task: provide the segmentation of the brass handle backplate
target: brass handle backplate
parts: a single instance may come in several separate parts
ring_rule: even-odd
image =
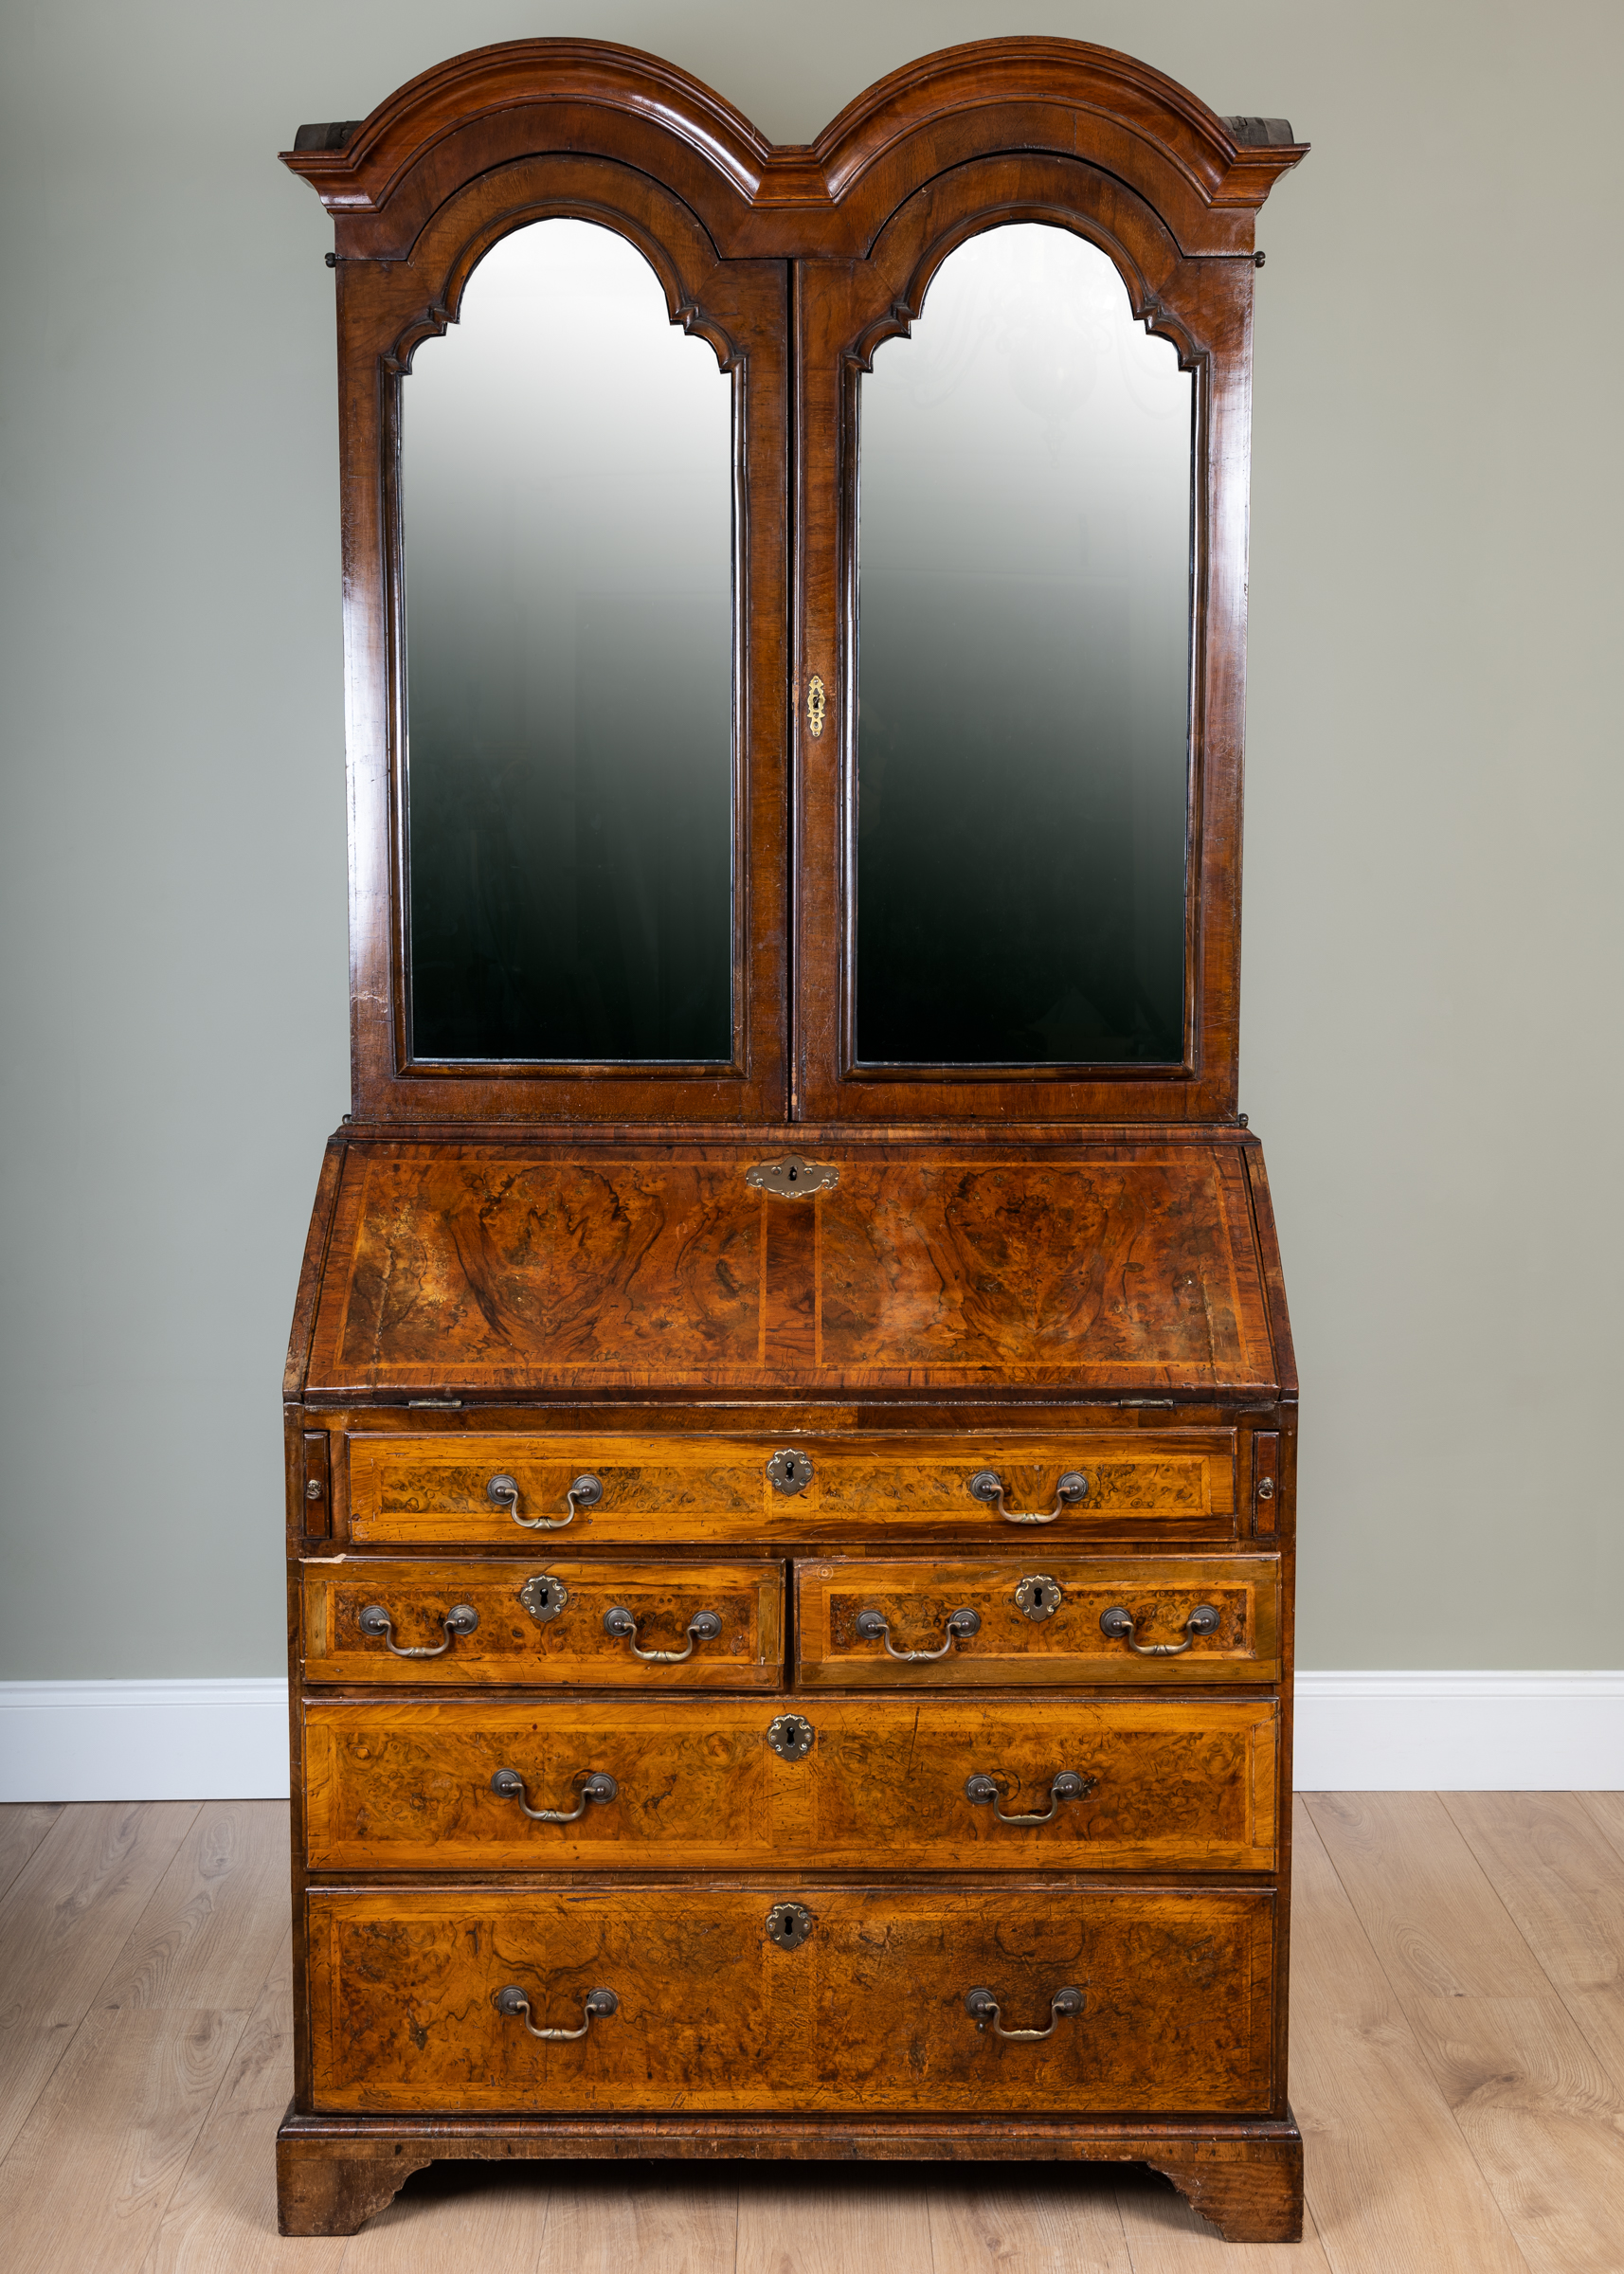
[[[968,1489],[972,1496],[991,1507],[1007,1522],[1024,1525],[1048,1525],[1064,1513],[1080,1506],[1090,1490],[1090,1479],[1081,1471],[1067,1471],[1058,1478],[1056,1502],[1048,1512],[1020,1512],[1009,1508],[1005,1502],[1003,1482],[997,1472],[984,1469],[968,1479]]]
[[[1042,1826],[1056,1819],[1062,1802],[1084,1797],[1094,1789],[1097,1779],[1092,1776],[1067,1771],[1056,1773],[1050,1785],[1050,1806],[1044,1814],[1005,1814],[999,1805],[999,1785],[992,1776],[984,1773],[972,1775],[965,1783],[965,1796],[974,1805],[991,1805],[997,1822],[1021,1828]]]
[[[510,1768],[503,1767],[496,1770],[490,1780],[491,1790],[502,1797],[517,1797],[523,1814],[532,1820],[561,1824],[576,1822],[585,1814],[588,1802],[605,1804],[618,1798],[619,1788],[615,1779],[604,1772],[588,1775],[581,1785],[576,1806],[568,1812],[530,1807],[524,1779]]]
[[[577,1476],[566,1492],[567,1511],[562,1517],[526,1516],[520,1513],[520,1489],[514,1477],[505,1472],[490,1477],[486,1487],[487,1496],[497,1507],[504,1507],[515,1523],[524,1528],[566,1529],[580,1509],[597,1506],[604,1499],[604,1489],[600,1479],[589,1472]]]
[[[1100,1617],[1100,1629],[1110,1638],[1124,1640],[1136,1654],[1164,1656],[1181,1654],[1189,1650],[1195,1639],[1216,1632],[1220,1622],[1220,1613],[1213,1605],[1200,1605],[1193,1610],[1184,1623],[1184,1639],[1178,1643],[1141,1643],[1135,1637],[1135,1620],[1124,1606],[1111,1606]]]
[[[382,1637],[391,1653],[404,1658],[418,1659],[435,1658],[448,1651],[455,1638],[472,1633],[479,1624],[478,1612],[468,1604],[455,1604],[442,1620],[446,1639],[439,1646],[399,1646],[393,1641],[391,1616],[380,1603],[366,1605],[359,1613],[357,1623],[362,1633],[373,1638]]]
[[[614,1606],[604,1615],[604,1632],[617,1639],[627,1639],[634,1657],[648,1664],[680,1664],[692,1657],[696,1642],[716,1640],[722,1633],[722,1622],[718,1615],[711,1611],[699,1611],[689,1620],[685,1631],[688,1636],[687,1647],[680,1651],[643,1650],[636,1640],[638,1622],[624,1606]]]
[[[527,2030],[537,2039],[551,2042],[574,2041],[587,2036],[593,2018],[612,2016],[618,2010],[619,2000],[613,1990],[595,1988],[584,2001],[584,2019],[580,2029],[536,2028],[530,2018],[531,2007],[528,1995],[520,1986],[512,1983],[495,1993],[494,2003],[503,2017],[520,2017]]]
[[[1007,2029],[1002,2026],[999,2003],[990,1991],[984,1988],[973,1988],[965,1995],[965,2009],[975,2019],[979,2030],[990,2029],[996,2036],[1010,2041],[1035,2042],[1046,2039],[1054,2033],[1059,2019],[1076,2016],[1082,2012],[1085,2001],[1081,1990],[1068,1985],[1056,1991],[1050,2001],[1051,2021],[1046,2029]]]
[[[881,1639],[888,1653],[894,1659],[907,1662],[938,1660],[947,1655],[959,1640],[972,1636],[979,1632],[982,1621],[974,1609],[965,1607],[953,1612],[946,1622],[946,1639],[938,1649],[897,1650],[891,1641],[888,1623],[879,1610],[868,1609],[859,1613],[855,1623],[857,1634],[864,1640]]]

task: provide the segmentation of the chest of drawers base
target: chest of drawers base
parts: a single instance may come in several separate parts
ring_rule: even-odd
[[[1226,1424],[1214,1411],[1049,1413],[1042,1430],[950,1412],[913,1442],[851,1408],[790,1411],[724,1435],[680,1408],[590,1434],[568,1408],[452,1417],[303,1408],[290,1422],[298,2095],[279,2138],[280,2220],[289,2234],[352,2232],[437,2157],[1146,2162],[1164,2173],[1226,2238],[1280,2242],[1301,2231],[1301,2140],[1283,2096],[1291,1578],[1290,1409],[1275,1403]]]
[[[304,2236],[350,2234],[388,2203],[410,2175],[439,2158],[510,2160],[525,2158],[982,2162],[1141,2162],[1163,2174],[1227,2241],[1296,2242],[1302,2231],[1302,2139],[1294,2119],[1203,2120],[902,2120],[707,2115],[536,2119],[509,2117],[411,2119],[303,2115],[291,2107],[277,2138],[280,2232]]]

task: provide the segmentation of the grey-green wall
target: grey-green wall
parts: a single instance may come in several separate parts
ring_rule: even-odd
[[[1619,1093],[1620,334],[1615,109],[1624,31],[1616,0],[9,0],[2,167],[5,733],[4,1527],[2,1676],[15,1678],[272,1673],[281,1666],[279,1366],[321,1140],[347,1106],[345,875],[330,228],[314,196],[274,163],[300,120],[361,117],[406,78],[460,49],[522,34],[589,33],[661,52],[720,90],[777,140],[806,139],[875,77],[930,48],[996,32],[1063,32],[1135,52],[1224,110],[1289,116],[1315,151],[1265,209],[1256,338],[1243,1102],[1269,1146],[1304,1378],[1302,1662],[1309,1667],[1603,1667],[1618,1664]]]

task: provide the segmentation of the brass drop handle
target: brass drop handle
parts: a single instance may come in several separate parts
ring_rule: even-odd
[[[624,1606],[614,1606],[604,1615],[604,1632],[618,1639],[628,1639],[633,1655],[647,1664],[680,1664],[691,1657],[698,1641],[714,1641],[722,1633],[722,1622],[718,1615],[709,1610],[695,1613],[687,1624],[688,1646],[680,1651],[642,1650],[636,1641],[638,1622]]]
[[[1061,1802],[1084,1797],[1092,1791],[1097,1780],[1093,1776],[1061,1771],[1056,1775],[1050,1786],[1050,1806],[1044,1814],[1005,1814],[999,1806],[999,1788],[993,1777],[985,1774],[972,1775],[964,1785],[965,1798],[974,1805],[991,1805],[996,1820],[1003,1824],[1023,1828],[1040,1826],[1053,1821],[1058,1813]]]
[[[507,1985],[495,1994],[494,2002],[499,2013],[506,2017],[519,2017],[532,2037],[550,2042],[576,2041],[586,2036],[594,2017],[608,2017],[618,2011],[619,1999],[613,1991],[602,1988],[594,1989],[584,2001],[584,2020],[579,2030],[536,2028],[530,2018],[531,2007],[527,1994],[519,1985]]]
[[[1000,2006],[990,1991],[984,1988],[973,1988],[965,1995],[965,2009],[975,2018],[979,2030],[990,2028],[996,2036],[1010,2041],[1035,2042],[1046,2039],[1054,2033],[1059,2019],[1074,2017],[1083,2012],[1085,2000],[1081,1991],[1072,1985],[1056,1990],[1051,2000],[1051,2021],[1046,2029],[1005,2029],[1001,2023]]]
[[[454,1605],[442,1620],[446,1639],[439,1646],[398,1647],[392,1639],[392,1624],[389,1615],[380,1603],[364,1606],[358,1615],[357,1623],[362,1633],[371,1637],[382,1637],[390,1652],[403,1658],[417,1659],[435,1658],[448,1651],[454,1639],[473,1633],[478,1624],[478,1615],[473,1607],[465,1603]]]
[[[559,1529],[570,1525],[579,1509],[595,1507],[604,1499],[604,1488],[600,1479],[591,1473],[584,1473],[576,1477],[566,1492],[567,1513],[557,1517],[539,1516],[528,1517],[520,1513],[520,1489],[514,1475],[505,1472],[493,1475],[486,1485],[487,1497],[497,1507],[504,1507],[515,1523],[524,1528]]]
[[[618,1797],[619,1786],[611,1776],[602,1773],[590,1774],[580,1787],[577,1805],[569,1812],[531,1808],[524,1781],[513,1769],[503,1767],[496,1770],[490,1780],[491,1790],[501,1796],[517,1798],[523,1814],[532,1820],[562,1824],[573,1822],[583,1816],[589,1802],[606,1804]]]
[[[1048,1525],[1064,1513],[1078,1507],[1089,1493],[1090,1479],[1081,1471],[1067,1471],[1058,1478],[1055,1506],[1049,1512],[1019,1512],[1005,1505],[1003,1482],[996,1471],[984,1470],[970,1477],[967,1489],[973,1496],[993,1507],[1006,1522],[1024,1525]]]
[[[1141,1643],[1134,1637],[1134,1617],[1125,1607],[1115,1605],[1102,1613],[1100,1629],[1110,1638],[1125,1640],[1137,1655],[1177,1655],[1188,1651],[1196,1638],[1214,1633],[1220,1623],[1220,1613],[1212,1605],[1200,1605],[1194,1609],[1185,1622],[1185,1639],[1178,1643]]]
[[[946,1622],[946,1639],[939,1648],[930,1650],[897,1650],[891,1641],[888,1623],[880,1612],[870,1608],[859,1613],[855,1623],[857,1635],[864,1640],[882,1639],[887,1652],[894,1659],[907,1662],[940,1660],[949,1653],[958,1640],[972,1636],[980,1631],[980,1615],[972,1609],[965,1607],[955,1611]]]

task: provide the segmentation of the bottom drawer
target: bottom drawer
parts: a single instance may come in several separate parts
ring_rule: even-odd
[[[1010,1879],[994,1887],[833,1886],[780,1880],[721,1888],[677,1884],[562,1889],[310,1890],[308,1902],[314,2109],[384,2112],[821,2111],[1268,2112],[1272,2097],[1273,1893],[1267,1887],[1105,1886]],[[522,1993],[531,2025],[573,2035],[538,2041],[522,2012],[498,2010],[503,1990]],[[965,2004],[980,1990],[998,2003],[997,2024]],[[613,2010],[587,2012],[597,1991],[612,1993]],[[1000,2036],[997,2030],[1048,2031],[1039,2039]]]

